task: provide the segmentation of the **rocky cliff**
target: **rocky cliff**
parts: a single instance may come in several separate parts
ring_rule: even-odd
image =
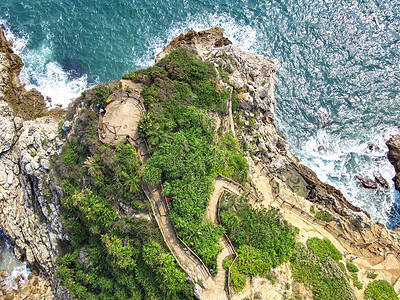
[[[387,155],[388,159],[393,166],[394,166],[396,174],[393,179],[395,186],[396,190],[400,191],[400,135],[396,135],[392,137],[385,143],[388,147],[389,151]]]
[[[63,112],[62,110],[48,111],[43,97],[40,93],[34,90],[26,91],[23,84],[18,80],[18,75],[22,67],[21,59],[13,53],[10,43],[5,40],[3,32],[0,27],[0,172],[0,226],[13,245],[15,254],[19,259],[28,261],[30,269],[35,270],[46,278],[53,278],[55,271],[55,259],[57,255],[57,242],[65,238],[62,228],[57,193],[50,179],[51,167],[51,156],[61,148],[63,140],[58,137],[58,116]]]

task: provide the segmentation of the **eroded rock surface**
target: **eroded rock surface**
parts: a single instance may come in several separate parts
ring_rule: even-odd
[[[13,245],[17,258],[27,261],[31,269],[35,270],[43,277],[48,279],[56,290],[59,282],[53,278],[56,270],[55,263],[58,241],[66,238],[62,228],[60,215],[58,194],[50,179],[51,156],[60,150],[64,141],[58,138],[58,116],[64,111],[59,109],[55,111],[49,112],[46,107],[43,96],[35,90],[26,91],[24,85],[19,80],[18,76],[22,66],[22,61],[12,50],[10,43],[6,41],[2,30],[0,27],[0,212],[0,227]]]
[[[389,151],[387,155],[388,159],[393,166],[394,166],[396,174],[394,178],[391,180],[393,180],[395,184],[395,188],[399,191],[400,191],[400,135],[395,135],[389,139],[386,143],[389,149]]]
[[[50,118],[43,118],[25,122],[19,124],[20,120],[12,115],[12,111],[5,102],[0,102],[0,124],[7,124],[15,129],[14,131],[0,131],[0,140],[9,141],[2,145],[0,156],[0,211],[0,225],[14,246],[14,251],[19,259],[26,259],[31,267],[35,268],[42,274],[49,277],[53,276],[55,269],[55,259],[57,255],[57,246],[58,240],[65,239],[60,218],[58,198],[52,194],[55,189],[50,180],[49,172],[51,156],[61,149],[63,141],[58,138],[58,121]]]

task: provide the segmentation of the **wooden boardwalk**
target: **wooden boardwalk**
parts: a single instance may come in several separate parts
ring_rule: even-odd
[[[213,278],[205,265],[201,260],[179,237],[169,217],[169,207],[162,193],[160,184],[150,185],[143,183],[142,188],[151,205],[154,217],[167,246],[179,265],[187,274],[193,283],[200,281],[204,283],[207,288],[202,291],[202,299],[226,299],[231,297],[231,290],[229,286],[230,273],[226,274],[222,266],[223,260],[229,256],[237,257],[237,253],[226,234],[220,241],[220,245],[223,250],[217,257],[218,274]],[[99,117],[99,124],[108,122],[105,133],[99,125],[99,138],[106,143],[114,144],[125,139],[135,148],[143,167],[150,156],[146,142],[139,134],[137,130],[137,122],[144,113],[144,107],[139,97],[128,93],[123,93],[114,103],[110,103],[106,113],[103,118]],[[338,240],[342,241],[350,246],[367,247],[375,243],[391,249],[396,258],[400,259],[400,249],[396,246],[381,238],[376,238],[366,243],[359,243],[351,239],[326,222],[319,220],[295,205],[278,196],[273,201],[285,206],[303,220],[318,226],[329,232]],[[258,197],[249,192],[245,187],[229,178],[219,175],[214,180],[214,191],[210,198],[209,205],[207,209],[207,218],[215,223],[220,223],[219,212],[220,201],[224,193],[232,193],[240,196],[246,194],[252,201],[261,202]],[[120,128],[116,133],[114,122],[121,122]],[[119,117],[122,114],[124,118]]]

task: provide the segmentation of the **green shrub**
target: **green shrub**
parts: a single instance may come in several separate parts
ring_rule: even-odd
[[[390,285],[387,281],[381,280],[380,280],[369,283],[364,293],[365,297],[365,299],[380,300],[397,300],[399,299],[392,285]]]
[[[354,273],[358,272],[359,270],[357,266],[350,262],[346,262],[346,266],[348,271]]]
[[[128,93],[132,93],[133,91],[130,87],[126,85],[124,91],[126,91]]]
[[[122,75],[122,79],[126,79],[130,80],[129,79],[131,80],[135,78],[136,78],[136,72],[134,71],[135,72],[126,73]]]
[[[179,48],[164,58],[154,67],[143,70],[136,74],[135,80],[140,80],[145,86],[143,93],[148,109],[145,115],[139,123],[139,129],[147,141],[152,157],[147,161],[143,173],[143,180],[154,184],[162,181],[164,189],[164,194],[172,200],[170,215],[171,220],[179,235],[199,256],[208,267],[216,270],[216,258],[220,250],[219,241],[224,232],[223,228],[205,220],[204,216],[213,187],[212,183],[216,175],[220,173],[240,181],[246,180],[248,167],[247,162],[239,150],[238,143],[232,135],[227,134],[217,137],[212,120],[205,115],[205,110],[221,111],[229,95],[226,91],[217,86],[215,69],[213,65],[198,59],[196,53],[191,51]],[[145,74],[147,79],[139,74]]]
[[[307,240],[307,246],[314,254],[320,258],[330,257],[337,262],[342,259],[342,255],[328,239],[324,239],[322,240],[318,238],[314,237]]]
[[[108,98],[113,92],[113,90],[109,87],[105,85],[100,85],[94,88],[94,95],[96,103],[100,104],[101,105],[105,104]]]
[[[311,205],[310,209],[310,213],[315,214],[315,206],[313,205]]]
[[[230,278],[230,283],[232,287],[233,287],[235,291],[240,291],[244,288],[246,283],[246,279],[245,276],[240,273],[236,266],[236,264],[235,264],[231,267]]]
[[[359,289],[360,291],[363,287],[362,283],[358,280],[358,277],[356,273],[352,273],[354,274],[351,274],[352,282],[353,280],[353,285]]]
[[[323,211],[319,211],[315,214],[315,218],[326,222],[329,222],[333,220],[332,216],[329,212]]]
[[[372,279],[376,279],[378,275],[379,274],[373,273],[368,273],[367,276],[367,278]]]
[[[272,274],[267,274],[266,273],[265,278],[270,281],[272,285],[274,285],[276,281],[276,276],[275,276]]]
[[[160,61],[156,66],[147,69],[124,75],[125,78],[133,79],[132,76],[137,80],[145,84],[143,95],[148,105],[168,101],[173,101],[177,104],[186,105],[194,105],[202,108],[214,110],[224,111],[223,106],[229,96],[229,92],[218,87],[216,82],[217,76],[213,65],[207,62],[203,62],[198,58],[196,53],[182,48],[178,48]]]
[[[232,93],[232,98],[231,96],[232,104],[232,112],[237,112],[239,110],[240,106],[240,101],[239,97],[236,93]]]
[[[333,299],[344,300],[356,299],[353,291],[350,286],[345,274],[341,269],[338,264],[330,255],[326,255],[326,252],[317,251],[318,255],[311,250],[312,249],[319,249],[312,246],[309,250],[302,245],[297,245],[295,250],[290,260],[293,276],[296,281],[303,283],[311,288],[313,293],[314,299],[319,300]]]
[[[240,199],[232,195],[224,195],[221,201],[221,221],[226,230],[228,235],[238,252],[238,256],[234,264],[235,271],[246,276],[267,276],[268,272],[274,267],[289,259],[295,245],[295,240],[296,230],[283,220],[282,217],[277,209],[255,209],[250,205],[245,197]],[[231,285],[235,286],[235,284],[231,279]],[[243,283],[240,280],[239,284]]]

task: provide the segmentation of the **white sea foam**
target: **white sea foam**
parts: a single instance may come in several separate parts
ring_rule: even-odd
[[[2,284],[4,284],[8,290],[17,289],[16,279],[23,281],[28,280],[28,275],[31,273],[27,266],[26,262],[18,261],[15,257],[12,252],[12,248],[6,240],[6,245],[1,248],[0,251],[1,258],[0,261],[0,270],[7,271],[8,276],[2,280]],[[1,238],[3,239],[3,235]]]
[[[393,206],[395,202],[393,183],[391,179],[395,175],[393,167],[386,158],[387,150],[385,143],[393,134],[400,134],[400,129],[396,127],[387,127],[385,128],[377,128],[374,134],[365,135],[366,137],[361,141],[357,139],[344,138],[338,135],[331,134],[321,128],[315,136],[310,137],[297,153],[303,163],[315,171],[318,177],[323,181],[332,184],[342,191],[346,198],[352,203],[363,208],[369,212],[374,219],[386,223],[391,227],[400,221],[399,218],[394,216]],[[362,187],[354,175],[361,175],[374,179],[374,171],[379,171],[384,178],[388,181],[391,189],[386,190],[380,187],[376,190],[369,190]],[[368,148],[372,143],[376,146],[373,151]]]
[[[178,36],[182,33],[186,33],[190,30],[194,30],[199,31],[218,26],[224,28],[224,35],[230,39],[233,43],[241,48],[241,49],[249,51],[255,51],[255,47],[257,40],[257,31],[249,25],[240,24],[233,18],[225,13],[221,14],[214,13],[216,14],[210,14],[190,16],[184,21],[173,24],[170,29],[161,36],[156,36],[151,40],[149,49],[144,57],[137,59],[136,64],[143,67],[149,66],[153,64],[155,55],[161,52],[166,45],[174,38]]]
[[[12,41],[13,45],[13,50],[22,58],[24,65],[20,75],[21,81],[25,83],[28,90],[34,88],[41,92],[45,97],[49,97],[52,101],[48,102],[48,106],[60,105],[66,107],[72,99],[80,95],[82,91],[88,88],[88,83],[87,74],[76,78],[69,75],[53,57],[52,45],[46,41],[37,49],[28,49],[27,46],[29,39],[28,35],[18,35],[13,32],[4,20],[0,20],[0,24],[5,30],[5,35],[8,40]]]

